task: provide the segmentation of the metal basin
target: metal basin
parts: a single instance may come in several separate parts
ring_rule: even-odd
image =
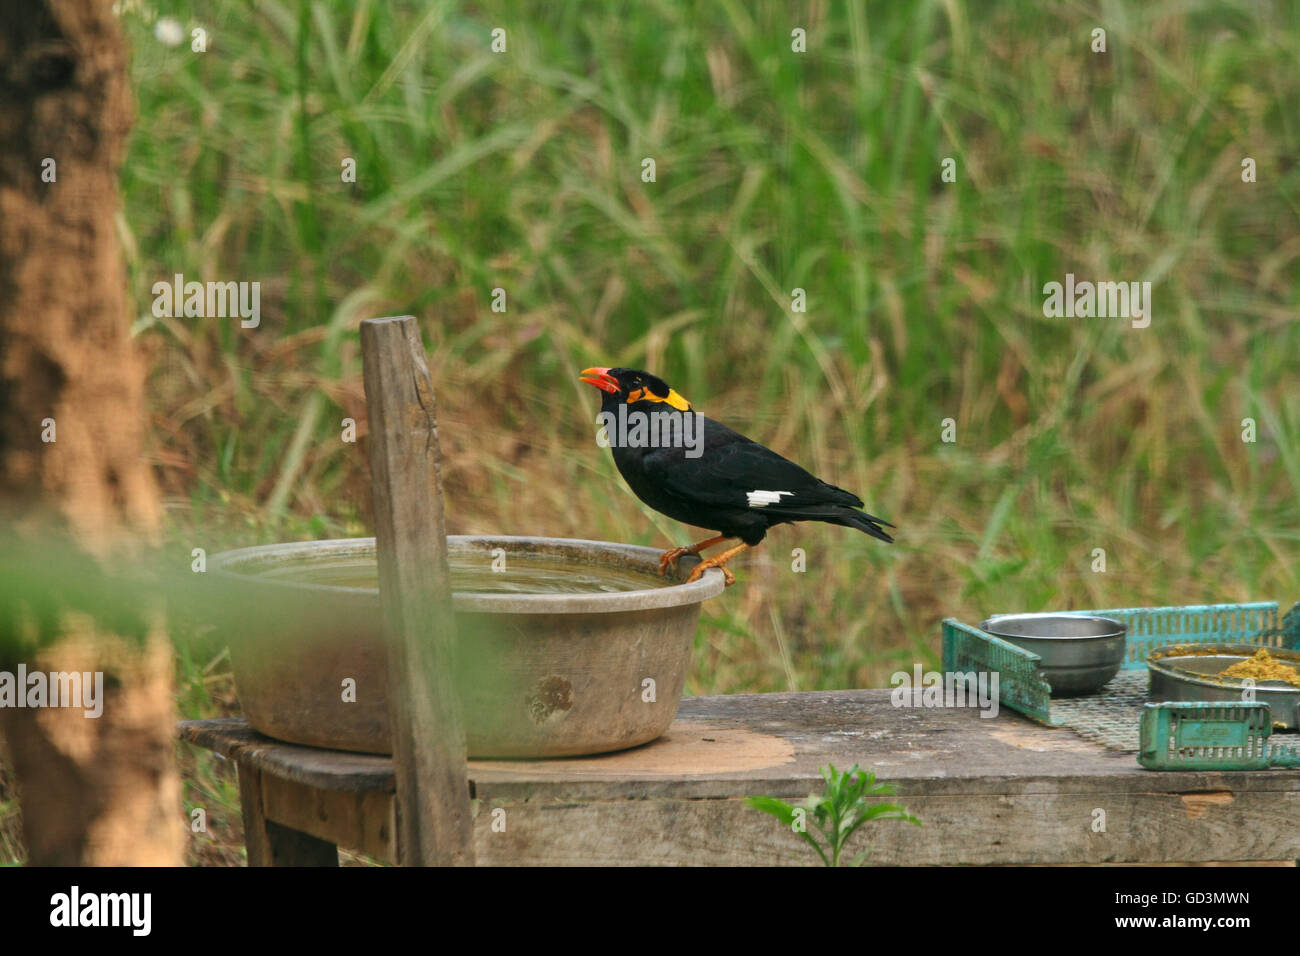
[[[1194,645],[1169,645],[1155,649],[1146,657],[1149,674],[1149,699],[1154,702],[1175,701],[1243,702],[1245,687],[1241,678],[1221,677],[1220,672],[1234,664],[1254,656],[1261,646],[1248,644],[1198,644]],[[1256,680],[1253,692],[1255,701],[1269,704],[1274,725],[1291,730],[1300,729],[1300,688],[1279,681]],[[1300,651],[1267,647],[1270,656],[1300,669]]]
[[[981,623],[981,629],[1039,656],[1041,672],[1051,687],[1053,697],[1081,696],[1098,691],[1117,673],[1123,661],[1126,642],[1126,625],[1114,619],[1082,615],[1036,613],[995,616]]]
[[[659,737],[673,720],[688,670],[701,602],[723,591],[723,574],[712,569],[692,584],[666,584],[657,576],[658,549],[583,540],[524,537],[448,536],[451,559],[526,561],[545,559],[581,574],[599,572],[644,575],[644,588],[600,593],[454,593],[458,634],[456,668],[470,757],[536,757],[593,754],[636,746]],[[316,583],[282,576],[287,568],[374,562],[374,538],[254,546],[213,556],[208,565],[224,589],[219,622],[228,639],[238,694],[247,720],[260,732],[282,740],[312,746],[373,753],[391,753],[386,656],[378,588]],[[682,559],[680,575],[699,559]]]

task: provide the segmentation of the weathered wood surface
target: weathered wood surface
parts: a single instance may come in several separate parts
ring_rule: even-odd
[[[923,820],[923,828],[887,821],[864,831],[876,864],[979,864],[1285,860],[1300,858],[1300,769],[1241,772],[1148,772],[1131,756],[1108,751],[1065,730],[1041,727],[1005,709],[993,720],[964,709],[895,709],[886,690],[685,698],[667,735],[652,744],[614,755],[543,761],[469,761],[468,770],[475,798],[476,859],[483,864],[809,864],[815,859],[794,833],[742,803],[751,794],[801,798],[822,787],[817,767],[830,763],[845,769],[857,763],[898,787],[898,801]],[[185,737],[234,755],[244,753],[262,765],[348,791],[358,773],[373,782],[380,768],[354,762],[387,760],[340,753],[333,773],[320,758],[306,771],[300,748],[275,744],[228,721],[185,724]],[[495,809],[504,810],[505,832],[492,831]],[[1098,809],[1105,812],[1105,832],[1094,831]]]
[[[466,749],[464,727],[454,681],[455,623],[452,607],[439,470],[439,454],[434,393],[416,319],[410,316],[362,321],[361,336],[380,591],[388,643],[389,708],[397,786],[398,862],[415,865],[473,865],[472,821],[465,767]]]
[[[341,846],[392,862],[397,859],[395,804],[392,791],[329,791],[264,774],[262,795],[264,812],[268,819],[290,829],[312,834],[332,847]],[[338,864],[335,850],[333,866]]]
[[[281,742],[258,733],[242,718],[218,719],[180,722],[180,736],[184,740],[232,759],[240,766],[251,766],[282,778],[320,789],[354,792],[378,790],[395,791],[393,760],[387,757],[320,749]]]
[[[241,809],[249,867],[280,866],[338,866],[337,842],[332,842],[310,833],[309,828],[288,826],[268,819],[265,809],[266,805],[264,787],[274,789],[282,785],[280,781],[252,766],[241,766],[238,773],[241,799]]]

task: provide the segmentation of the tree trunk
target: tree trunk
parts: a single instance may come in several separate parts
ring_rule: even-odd
[[[70,529],[83,547],[99,557],[120,556],[156,539],[160,517],[158,493],[145,454],[145,367],[129,341],[130,312],[114,220],[119,208],[117,178],[131,119],[125,47],[108,0],[7,0],[0,4],[0,501],[25,535],[47,534],[52,520]],[[173,743],[172,662],[167,640],[159,625],[143,645],[109,634],[84,615],[66,614],[62,637],[28,668],[105,672],[103,716],[92,720],[72,708],[0,709],[0,724],[18,784],[29,862],[39,864],[179,864],[184,841]]]

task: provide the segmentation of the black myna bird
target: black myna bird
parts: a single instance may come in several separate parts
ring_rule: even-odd
[[[822,481],[782,456],[715,421],[693,411],[691,404],[655,375],[634,369],[593,367],[582,371],[580,380],[602,390],[602,415],[617,468],[637,496],[650,507],[683,523],[719,531],[718,536],[662,553],[659,572],[665,575],[682,555],[694,554],[732,538],[742,542],[698,563],[686,581],[695,581],[709,567],[720,567],[729,586],[735,579],[724,563],[762,541],[771,526],[798,521],[819,521],[855,528],[888,543],[893,540],[883,527],[893,524],[859,510],[864,504],[856,495]]]

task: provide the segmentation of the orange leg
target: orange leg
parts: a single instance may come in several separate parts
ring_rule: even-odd
[[[724,566],[727,561],[744,551],[750,548],[750,545],[742,543],[727,550],[713,557],[708,558],[702,561],[692,570],[685,583],[689,583],[696,580],[709,568],[716,567],[723,571],[726,587],[735,583],[734,575]]]
[[[661,576],[666,576],[669,568],[676,569],[676,563],[682,556],[691,555],[698,555],[700,551],[723,541],[728,540],[729,536],[720,535],[697,543],[690,546],[671,549],[662,553],[659,560],[659,572]]]

